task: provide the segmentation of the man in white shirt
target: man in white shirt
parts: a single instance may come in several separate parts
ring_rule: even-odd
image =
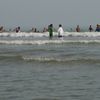
[[[63,29],[61,23],[59,26],[58,33],[58,37],[63,37],[64,30]]]

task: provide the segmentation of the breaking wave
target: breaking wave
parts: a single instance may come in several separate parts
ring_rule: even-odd
[[[3,32],[5,33],[0,33],[0,37],[48,37],[49,33],[48,35],[48,32],[42,33],[37,33],[29,32],[31,33],[25,32],[21,32],[17,33],[11,32]],[[79,37],[79,36],[84,37],[99,37],[100,36],[100,32],[66,32],[63,34],[66,38],[66,36],[70,36]],[[57,36],[59,34],[56,32],[54,32],[54,36]]]
[[[57,57],[59,58],[55,57],[33,57],[29,56],[31,57],[25,56],[23,56],[22,59],[26,61],[32,61],[45,62],[52,62],[65,63],[100,63],[100,59],[98,58],[99,59],[90,58],[86,58],[82,57],[78,58],[62,58],[64,59]]]
[[[99,45],[100,41],[100,40],[0,40],[0,44],[12,44],[21,45],[25,45],[29,44],[32,45],[36,45],[49,44],[62,44],[75,43],[80,43],[85,44],[98,43]]]
[[[47,33],[28,33],[24,32],[16,33],[11,32],[13,33],[0,33],[0,44],[20,44],[18,45],[25,44],[32,44],[30,45],[35,44],[39,44],[37,45],[44,44],[58,44],[73,43],[100,43],[100,32],[79,32],[81,33],[75,32],[66,32],[64,33],[64,37],[62,38],[57,38],[58,33],[56,31],[54,34],[54,38],[51,40],[50,41],[48,37],[49,37],[48,31]]]
[[[23,61],[27,62],[25,61],[31,62],[29,61],[34,62],[41,62],[46,63],[44,62],[53,63],[68,63],[66,64],[71,63],[71,64],[74,63],[92,63],[92,64],[96,63],[100,63],[100,59],[99,58],[89,57],[80,57],[82,56],[78,57],[74,57],[70,56],[72,57],[66,57],[68,56],[64,57],[52,56],[48,55],[50,56],[41,56],[37,55],[39,56],[36,56],[32,55],[34,56],[31,55],[27,56],[29,55],[25,56],[27,55],[22,55],[8,54],[0,54],[0,58],[1,62],[3,59],[5,61],[6,59],[6,62],[9,61],[7,62],[11,61],[15,61],[15,62],[19,61]]]

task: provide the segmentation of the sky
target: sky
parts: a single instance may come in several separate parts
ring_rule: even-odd
[[[0,25],[2,25],[6,27],[11,27],[20,26],[25,28],[34,27],[44,27],[52,23],[56,27],[60,24],[61,24],[65,27],[73,27],[77,25],[83,26],[87,26],[91,24],[93,25],[100,24],[100,0],[0,0]]]

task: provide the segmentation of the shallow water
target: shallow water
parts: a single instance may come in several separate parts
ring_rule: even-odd
[[[49,41],[54,41],[52,40],[48,40],[44,36],[41,40],[42,42],[46,40],[47,43],[37,44],[15,44],[4,44],[6,43],[0,44],[0,100],[100,100],[100,48],[100,44],[98,43],[82,43],[78,42],[74,43],[70,42],[71,43],[62,43],[54,42],[47,42]],[[17,40],[14,38],[15,39],[8,37],[1,37],[2,39],[0,40],[7,40],[8,42],[12,40]],[[82,38],[84,40],[82,37],[74,37],[74,41],[75,40]],[[73,38],[71,37],[67,37],[66,42],[69,38],[69,40],[73,40]],[[25,36],[23,39],[25,42],[27,39]],[[22,40],[22,38],[17,38],[18,41]],[[39,40],[35,38],[35,40],[40,42],[40,38]],[[32,36],[30,40],[34,39]],[[93,40],[92,37],[91,40]],[[29,37],[28,40],[29,42]]]

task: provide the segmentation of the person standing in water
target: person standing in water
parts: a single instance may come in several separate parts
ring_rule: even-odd
[[[80,28],[79,25],[77,25],[76,30],[76,32],[80,32]]]
[[[93,30],[92,25],[89,26],[89,31],[92,32]]]
[[[63,37],[64,30],[63,29],[61,24],[60,23],[58,30],[58,37]]]
[[[48,26],[49,38],[52,39],[53,35],[53,24],[51,24]]]
[[[95,31],[97,32],[100,32],[100,25],[98,23]]]

